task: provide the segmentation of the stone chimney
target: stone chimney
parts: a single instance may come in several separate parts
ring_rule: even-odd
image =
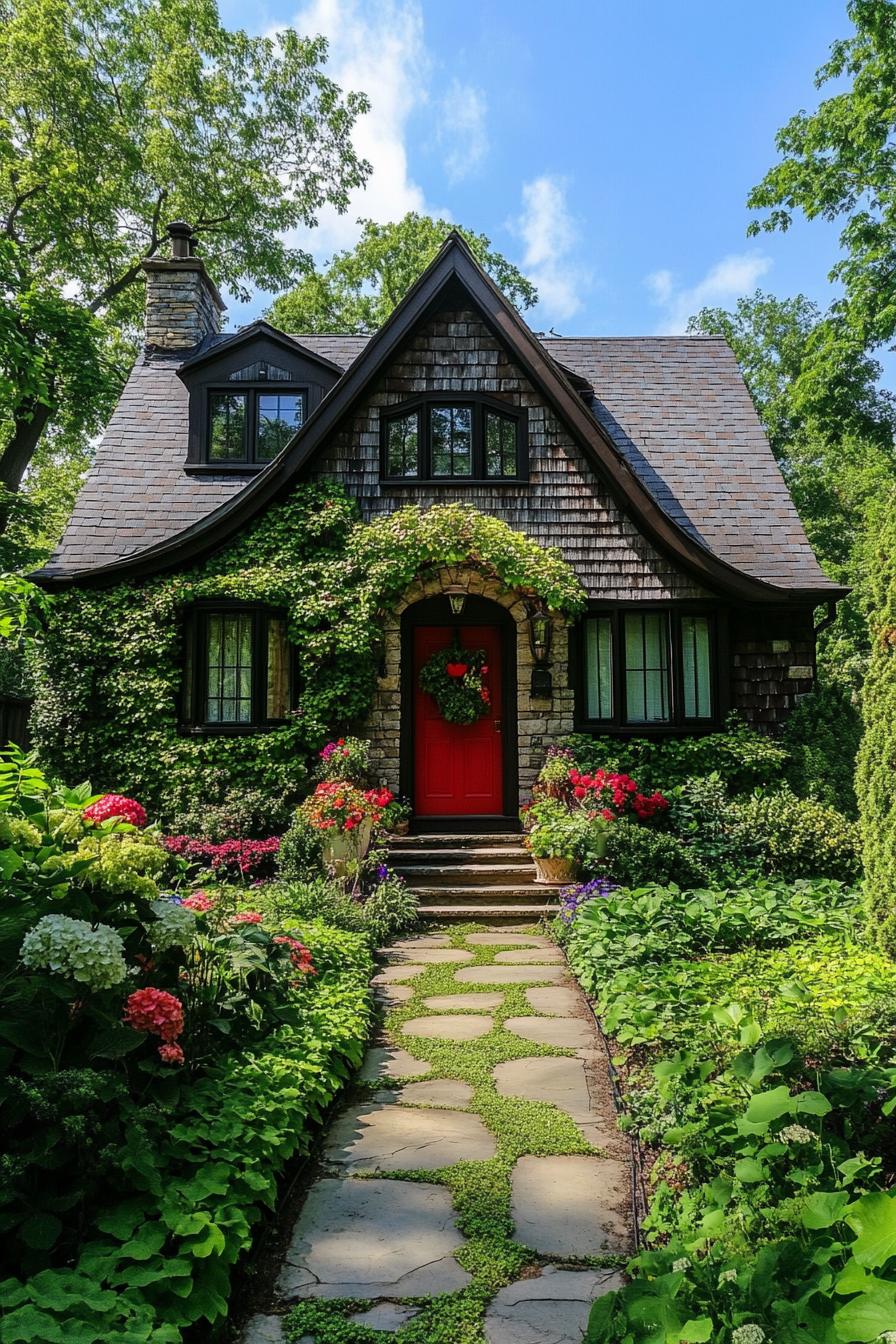
[[[168,233],[171,243],[170,258],[149,258],[142,263],[147,276],[145,346],[148,351],[186,352],[194,348],[207,336],[219,332],[225,306],[216,287],[207,274],[202,260],[195,255],[195,241],[191,225],[178,220],[168,225]]]

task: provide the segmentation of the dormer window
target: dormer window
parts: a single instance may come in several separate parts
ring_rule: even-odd
[[[488,399],[451,398],[438,393],[381,413],[381,475],[392,483],[428,481],[460,484],[466,482],[521,482],[527,475],[526,435],[526,413],[518,408]]]
[[[303,423],[305,416],[305,394],[303,390],[285,388],[281,385],[277,387],[265,387],[209,392],[207,459],[209,463],[256,465],[270,462],[286,445]]]

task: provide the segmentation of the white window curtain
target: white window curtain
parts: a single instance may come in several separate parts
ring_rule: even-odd
[[[606,720],[612,718],[614,709],[613,694],[612,625],[609,617],[589,618],[585,623],[585,667],[586,689],[586,712],[588,720]]]
[[[681,621],[684,715],[686,719],[709,719],[712,715],[711,662],[711,648],[709,618],[702,616],[682,616]]]

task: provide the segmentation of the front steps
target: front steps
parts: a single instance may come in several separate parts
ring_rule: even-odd
[[[405,880],[417,898],[420,917],[440,922],[527,923],[555,915],[559,909],[559,886],[536,883],[534,864],[516,834],[427,834],[392,838],[389,854],[391,865]]]

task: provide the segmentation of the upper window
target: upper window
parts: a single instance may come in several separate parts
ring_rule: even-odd
[[[284,721],[291,705],[292,660],[284,616],[261,607],[233,605],[219,607],[200,607],[191,612],[186,631],[184,707],[184,720],[199,727],[227,730],[244,730]]]
[[[580,670],[581,692],[579,713],[588,724],[645,729],[712,722],[716,718],[715,631],[712,616],[650,609],[643,611],[615,611],[587,617],[582,624]]]
[[[275,458],[305,421],[305,396],[304,391],[262,388],[258,389],[216,391],[209,393],[208,430],[208,462],[224,464],[264,464]]]
[[[525,412],[479,400],[452,400],[431,397],[412,407],[405,406],[382,417],[382,474],[392,481],[417,480],[463,482],[493,480],[518,481],[525,478]]]

